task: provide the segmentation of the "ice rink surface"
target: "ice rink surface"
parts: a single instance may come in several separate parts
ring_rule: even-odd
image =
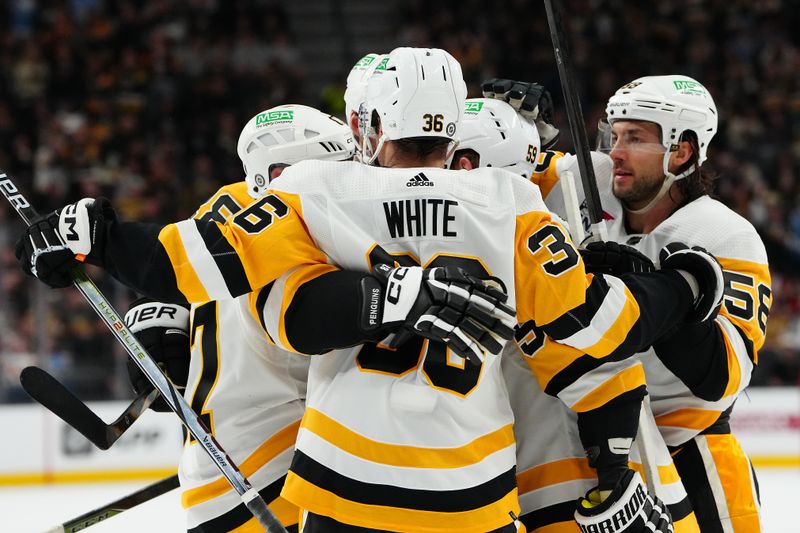
[[[44,486],[0,487],[0,533],[42,533],[66,520],[114,500],[150,483],[149,481],[139,483],[73,484],[57,484]],[[168,533],[185,531],[182,510],[180,506],[179,493],[175,490],[87,529],[90,533]],[[758,470],[763,506],[763,533],[796,533],[798,529],[795,509],[796,495],[800,489],[800,469],[776,469],[764,468]]]

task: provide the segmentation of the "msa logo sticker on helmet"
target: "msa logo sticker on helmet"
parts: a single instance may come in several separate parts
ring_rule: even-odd
[[[465,107],[464,111],[467,113],[476,114],[480,112],[483,107],[484,102],[480,101],[469,101],[465,103]]]
[[[256,120],[256,125],[266,125],[293,121],[294,117],[294,110],[273,110],[257,115]]]
[[[673,83],[675,87],[680,93],[685,94],[690,94],[703,95],[708,94],[704,86],[698,82],[691,80],[674,80]]]
[[[449,122],[451,123],[448,123],[445,130],[446,134],[450,137],[454,137],[456,130],[456,126],[454,122]]]
[[[389,56],[385,57],[384,57],[375,69],[375,71],[385,71],[387,68],[387,64],[389,60]]]
[[[361,68],[369,66],[374,60],[375,60],[376,56],[372,54],[368,54],[363,57],[355,64],[353,68]]]

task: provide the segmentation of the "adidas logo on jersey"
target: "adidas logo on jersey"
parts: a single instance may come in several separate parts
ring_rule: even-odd
[[[411,178],[406,184],[407,187],[430,186],[434,186],[434,183],[423,173],[419,173]]]

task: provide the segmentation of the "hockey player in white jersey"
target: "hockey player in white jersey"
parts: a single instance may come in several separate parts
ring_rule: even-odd
[[[612,184],[601,189],[603,197],[612,196],[619,202],[606,201],[613,219],[608,222],[609,233],[616,241],[632,245],[657,263],[662,258],[657,251],[667,240],[677,240],[692,246],[702,246],[717,256],[725,272],[725,299],[719,318],[696,325],[678,328],[658,341],[650,354],[642,357],[657,423],[666,441],[676,452],[673,457],[689,493],[702,531],[759,532],[759,506],[754,469],[730,430],[729,417],[739,393],[747,386],[766,333],[766,323],[772,298],[766,250],[752,224],[710,196],[712,180],[700,170],[717,127],[717,108],[705,86],[685,75],[641,77],[619,89],[609,100],[606,111],[610,129],[609,154],[613,162]]]
[[[601,126],[601,143],[610,159],[593,152],[602,205],[611,241],[632,246],[658,265],[660,245],[671,239],[706,248],[718,258],[725,271],[725,300],[719,317],[701,324],[679,328],[642,355],[652,408],[661,434],[670,448],[702,531],[760,531],[759,500],[754,469],[730,430],[729,417],[739,393],[747,386],[765,336],[771,298],[770,277],[765,249],[753,226],[712,197],[711,179],[700,170],[717,127],[717,109],[706,87],[686,75],[642,77],[622,87],[607,102],[607,123]],[[568,169],[577,172],[574,156],[556,154],[534,179],[548,192],[546,203],[557,212],[565,212],[558,174]],[[648,267],[614,245],[589,244],[586,263],[608,273]]]
[[[519,511],[505,502],[512,481],[502,467],[512,449],[501,445],[500,432],[506,432],[510,420],[497,359],[486,359],[482,364],[480,382],[468,379],[469,363],[451,361],[431,344],[407,346],[393,355],[378,344],[326,355],[311,362],[309,408],[301,428],[296,456],[283,494],[309,511],[305,531],[352,530],[432,531],[463,530],[467,531],[514,530],[508,515]],[[501,248],[482,240],[499,229],[476,214],[469,228],[452,231],[451,238],[465,233],[472,240],[438,238],[431,244],[425,237],[435,236],[435,213],[418,200],[393,200],[392,190],[434,186],[449,177],[444,171],[426,170],[415,175],[386,171],[381,175],[363,168],[349,193],[361,197],[360,187],[382,192],[383,203],[358,213],[355,202],[349,202],[348,218],[330,226],[325,211],[352,197],[342,191],[319,189],[303,190],[317,169],[302,165],[289,171],[275,187],[302,190],[304,216],[313,234],[325,236],[319,243],[337,263],[354,267],[367,259],[367,267],[380,260],[402,264],[446,260],[449,250],[460,264],[481,270],[502,271]],[[376,73],[369,86],[366,103],[373,128],[371,158],[382,166],[398,167],[439,166],[446,156],[447,113],[425,113],[436,108],[436,78],[429,79],[418,96],[428,107],[402,93],[410,84],[408,59],[399,54],[386,75]],[[296,284],[283,290],[289,302],[299,298],[299,305],[270,297],[271,331],[284,331],[285,347],[316,354],[330,345],[321,338],[306,339],[300,326],[291,334],[293,318],[317,315],[311,322],[325,322],[325,300],[309,303],[308,294]],[[507,179],[508,174],[477,171],[461,175],[456,198],[471,198],[479,205],[489,201],[472,196],[482,189],[490,193],[493,179]],[[388,229],[377,228],[377,236],[360,235],[382,210]],[[505,104],[491,102],[486,109],[493,108],[519,127],[515,112]],[[443,470],[446,448],[454,465],[466,461],[466,454],[475,457],[459,467],[460,475]],[[407,457],[399,463],[392,449],[398,447],[416,451],[417,460]],[[435,62],[422,61],[417,76],[441,70]],[[423,151],[420,143],[428,132],[440,149]],[[395,479],[393,491],[380,491],[374,483],[387,478]],[[436,366],[442,356],[446,367],[457,374],[448,379]],[[487,450],[478,451],[476,444],[490,439],[499,441]],[[316,288],[332,283],[325,275],[309,283]],[[392,143],[410,137],[411,146],[406,152]],[[421,107],[418,124],[404,117],[414,116],[412,102]],[[527,142],[520,153],[534,157],[535,147]],[[365,402],[360,394],[347,391],[372,391],[373,399]],[[503,160],[485,160],[485,164],[505,167]],[[527,177],[534,166],[514,168]],[[479,509],[459,500],[483,501]],[[292,318],[281,320],[281,309],[288,309]],[[370,250],[348,257],[346,250]],[[442,238],[448,236],[443,224],[439,231]],[[355,236],[348,227],[363,228]],[[667,527],[656,520],[650,527]],[[441,459],[428,456],[436,450]],[[425,476],[436,475],[436,484]],[[469,133],[460,136],[468,144]],[[459,150],[455,158],[467,156]]]
[[[519,518],[529,532],[546,531],[578,532],[580,528],[573,518],[575,502],[597,485],[597,474],[590,466],[580,439],[576,414],[561,401],[543,392],[535,377],[530,373],[517,345],[510,342],[506,347],[502,365],[514,417],[514,430],[517,447],[517,480],[521,513]],[[504,168],[530,179],[536,168],[541,146],[538,130],[510,104],[496,98],[467,99],[464,118],[459,135],[461,141],[450,168],[469,170],[483,166]],[[653,460],[662,476],[657,485],[658,494],[670,510],[676,532],[697,532],[697,523],[691,511],[687,496],[665,444],[661,441],[652,445]],[[547,98],[534,102],[530,95],[527,102],[532,108],[547,105]],[[638,453],[630,465],[641,470]],[[539,88],[538,95],[547,93]]]
[[[86,201],[38,220],[19,242],[19,259],[24,268],[52,286],[62,285],[77,253],[131,286],[163,298],[193,301],[228,298],[265,286],[289,271],[288,278],[274,285],[267,300],[285,296],[285,306],[272,301],[264,315],[274,341],[301,352],[322,354],[334,346],[360,345],[352,350],[332,352],[312,359],[306,410],[283,496],[308,511],[307,531],[353,531],[362,528],[397,531],[514,531],[517,512],[511,416],[495,357],[508,333],[508,314],[498,291],[472,279],[491,275],[504,282],[523,328],[547,345],[561,340],[564,351],[534,358],[541,382],[563,384],[590,404],[624,391],[628,382],[579,383],[584,352],[589,359],[623,358],[649,344],[672,324],[713,314],[721,297],[721,269],[707,253],[690,250],[666,258],[660,271],[630,279],[586,275],[581,259],[562,227],[548,213],[536,188],[520,177],[499,169],[479,169],[465,174],[442,169],[459,122],[465,90],[458,63],[442,50],[396,49],[380,78],[371,78],[366,101],[373,99],[371,159],[391,168],[374,169],[355,163],[305,162],[286,169],[267,195],[224,223],[198,221],[159,226],[117,222],[108,203]],[[628,530],[669,528],[663,509],[635,476],[626,478],[598,509],[583,516],[585,527],[598,529],[620,519]],[[381,344],[359,344],[409,330],[429,339],[398,344],[395,336]],[[306,297],[321,286],[321,305]],[[449,266],[453,263],[472,273],[469,277]],[[428,268],[397,266],[417,261]],[[351,268],[351,272],[336,270],[331,263]],[[70,244],[47,246],[59,238]],[[644,376],[627,376],[636,385]]]
[[[262,326],[261,314],[267,294],[259,290],[231,300],[213,301],[192,306],[191,315],[179,306],[143,299],[133,303],[125,321],[155,359],[163,365],[176,386],[188,387],[185,397],[195,411],[200,413],[208,427],[289,531],[296,531],[300,513],[296,507],[279,496],[292,456],[296,436],[304,409],[308,359],[276,347]],[[263,111],[250,119],[240,134],[237,151],[245,169],[246,180],[224,186],[196,211],[193,218],[224,222],[265,192],[270,181],[278,177],[285,167],[307,159],[348,160],[354,155],[355,143],[347,126],[336,118],[309,107],[300,105],[282,105]],[[185,444],[179,467],[183,506],[186,510],[188,532],[218,533],[230,531],[259,531],[260,526],[195,440],[190,438]],[[129,358],[129,372],[137,392],[153,387]],[[164,403],[160,410],[169,411]]]

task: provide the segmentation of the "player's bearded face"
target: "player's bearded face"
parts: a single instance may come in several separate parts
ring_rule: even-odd
[[[612,192],[627,207],[635,209],[645,206],[658,192],[664,180],[663,163],[665,148],[660,143],[659,126],[652,123],[637,121],[616,121],[612,127],[612,147],[609,153],[613,162],[613,175]]]

